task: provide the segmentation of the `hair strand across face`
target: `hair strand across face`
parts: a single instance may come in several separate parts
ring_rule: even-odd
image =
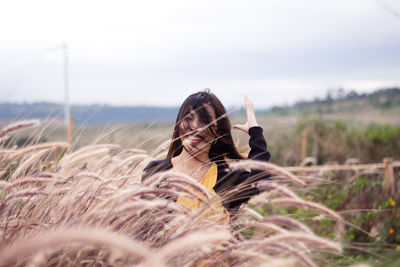
[[[185,101],[184,101],[179,110],[175,125],[171,144],[168,151],[167,157],[170,158],[177,156],[182,152],[183,147],[181,137],[182,134],[187,134],[196,130],[185,120],[195,112],[202,123],[207,127],[208,133],[214,137],[209,152],[209,159],[219,164],[227,165],[226,164],[225,158],[234,159],[242,159],[242,157],[235,147],[231,132],[231,124],[224,107],[218,98],[207,90],[191,94]],[[213,110],[215,114],[215,122],[206,106],[209,105]]]

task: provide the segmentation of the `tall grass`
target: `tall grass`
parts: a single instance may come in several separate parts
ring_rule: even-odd
[[[156,174],[141,185],[142,170],[154,157],[165,151],[165,145],[154,148],[153,152],[132,148],[122,148],[118,145],[100,143],[84,147],[69,154],[62,154],[61,160],[56,157],[55,149],[66,150],[68,145],[64,143],[47,143],[20,148],[1,149],[0,164],[2,176],[0,186],[0,265],[37,266],[49,265],[74,266],[86,265],[111,266],[139,265],[146,266],[247,266],[260,265],[268,261],[268,266],[316,266],[315,259],[322,257],[326,251],[337,254],[341,252],[340,244],[317,236],[306,226],[292,218],[281,216],[263,217],[255,211],[245,207],[228,224],[217,218],[204,216],[208,209],[213,209],[212,203],[217,197],[198,184],[190,177],[169,172]],[[258,183],[259,190],[272,192],[260,201],[264,203],[288,204],[313,209],[340,221],[341,216],[317,203],[302,200],[290,188],[293,183],[304,184],[299,178],[275,165],[248,161],[232,163],[232,168],[250,167],[273,173],[272,181]],[[198,199],[203,204],[199,210],[190,211],[167,196],[182,195]],[[3,139],[19,129],[38,124],[25,122],[7,127],[1,131]],[[194,194],[190,187],[201,193],[201,197]]]

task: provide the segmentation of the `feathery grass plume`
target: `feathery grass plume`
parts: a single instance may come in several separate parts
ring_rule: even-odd
[[[88,160],[88,159],[92,160],[95,158],[103,156],[107,154],[108,154],[109,150],[108,148],[98,148],[100,149],[93,150],[83,153],[80,154],[71,158],[63,158],[63,159],[60,163],[60,167],[66,171],[68,171],[68,170],[72,165],[77,164],[84,165],[82,164],[87,163],[83,160]]]
[[[129,189],[125,189],[121,191],[118,192],[118,191],[109,197],[105,199],[104,199],[98,203],[90,210],[88,212],[86,215],[87,216],[97,211],[98,210],[104,209],[104,208],[113,206],[117,206],[119,205],[114,203],[121,203],[117,201],[120,201],[122,197],[125,197],[127,199],[125,201],[129,199],[131,194],[141,186],[137,185],[136,187],[133,187]],[[125,196],[128,195],[127,197]]]
[[[160,207],[171,208],[183,213],[188,212],[179,205],[174,202],[164,199],[148,201],[141,199],[137,198],[141,196],[147,194],[172,194],[176,195],[175,191],[164,189],[145,188],[141,191],[133,188],[134,189],[126,189],[122,192],[117,192],[113,195],[107,199],[99,203],[90,210],[83,218],[83,222],[86,222],[94,218],[99,214],[103,213],[106,214],[106,217],[110,216],[115,213],[115,211],[128,201],[131,200],[138,204],[137,208],[141,207],[151,209],[151,208]],[[135,197],[138,199],[134,199]],[[103,212],[106,211],[106,213]]]
[[[205,198],[200,196],[193,191],[194,190],[189,190],[189,188],[187,186],[175,183],[174,184],[170,184],[165,188],[170,188],[176,190],[177,194],[176,192],[177,195],[186,197],[194,199],[203,203],[207,200]],[[160,186],[160,188],[164,188],[165,187]]]
[[[212,198],[211,192],[201,185],[193,178],[190,176],[181,173],[177,173],[173,171],[169,170],[167,171],[154,174],[144,181],[143,184],[149,186],[155,186],[155,185],[163,183],[169,186],[173,186],[175,184],[181,184],[185,186],[188,186],[196,190],[201,194],[208,199]]]
[[[295,242],[300,241],[308,243],[316,246],[323,247],[333,252],[337,253],[341,253],[342,248],[339,244],[317,236],[316,235],[299,232],[291,232],[289,233],[277,234],[262,240],[249,241],[238,244],[233,245],[233,249],[243,249],[251,247],[256,247],[260,246],[261,247],[271,245],[280,244],[280,242]]]
[[[78,156],[82,153],[88,152],[90,151],[97,150],[101,148],[107,148],[111,150],[120,148],[120,145],[116,144],[95,144],[93,145],[88,145],[83,147],[68,155],[66,155],[70,158],[74,158],[72,157]]]
[[[131,204],[125,205],[121,207],[116,208],[112,213],[113,216],[123,215],[124,214],[128,214],[132,215],[134,213],[140,212],[144,210],[159,209],[173,210],[180,213],[188,213],[189,211],[188,209],[181,205],[175,203],[175,202],[159,199],[161,200],[156,200],[148,201],[144,200],[136,201]]]
[[[5,181],[1,180],[0,181],[0,188],[4,190],[5,191],[6,191],[5,187],[6,189],[9,185],[9,183]],[[1,179],[1,175],[0,177]]]
[[[145,159],[133,165],[132,166],[125,174],[127,175],[131,175],[132,177],[133,173],[135,177],[136,178],[129,182],[140,183],[141,183],[144,172],[143,171],[144,169],[151,161],[150,157]]]
[[[188,186],[194,189],[200,193],[209,200],[212,196],[211,192],[209,191],[203,186],[198,183],[197,183],[195,179],[189,176],[182,174],[178,174],[180,175],[176,175],[176,177],[169,177],[165,179],[165,183],[168,185],[176,184],[180,184]]]
[[[60,179],[64,177],[56,173],[52,172],[40,171],[42,172],[36,172],[31,174],[32,177],[36,177],[49,178]]]
[[[107,154],[94,161],[86,162],[86,167],[88,171],[97,172],[95,173],[103,174],[105,168],[106,170],[112,163],[112,156],[109,154]],[[107,166],[106,168],[104,167]]]
[[[125,173],[127,174],[131,174],[137,172],[139,171],[137,170],[141,170],[140,174],[140,178],[142,177],[143,173],[143,171],[142,171],[148,164],[148,163],[152,161],[152,159],[150,156],[146,155],[147,156],[140,157],[135,160],[131,166]],[[138,182],[140,182],[140,179],[137,179]]]
[[[0,252],[0,261],[3,265],[7,265],[13,263],[22,258],[25,258],[33,254],[43,250],[54,249],[54,247],[61,247],[67,244],[77,242],[83,244],[91,244],[100,246],[104,246],[120,250],[128,255],[132,255],[140,258],[145,266],[164,266],[165,264],[158,255],[138,242],[136,242],[122,235],[100,229],[94,229],[85,228],[75,229],[61,228],[54,231],[45,233],[35,237],[27,238],[19,241],[12,246],[2,248]]]
[[[136,199],[131,203],[135,204],[139,204],[147,209],[150,209],[160,207],[169,208],[174,209],[180,212],[187,213],[187,209],[183,208],[183,206],[179,205],[174,202],[167,199],[158,199],[155,197],[150,201],[142,199]],[[163,189],[147,189],[149,190],[144,190],[140,192],[136,192],[128,197],[131,201],[135,197],[140,197],[144,195],[149,195],[149,194],[157,196],[158,195],[177,195],[177,192],[171,190]],[[109,213],[110,214],[117,212],[117,213],[126,208],[126,206],[130,207],[132,204],[130,203],[126,204],[128,200],[127,198],[125,201],[119,201],[114,203],[112,207],[108,207]]]
[[[158,256],[165,261],[167,261],[176,255],[184,252],[188,250],[192,250],[196,248],[200,247],[206,244],[231,240],[232,238],[231,234],[227,231],[222,229],[220,231],[208,232],[199,232],[188,235],[172,241],[157,251]]]
[[[46,264],[46,257],[45,253],[41,252],[39,252],[35,254],[32,259],[31,262],[28,263],[27,267],[36,267],[45,266]]]
[[[125,175],[113,178],[108,179],[107,181],[109,181],[114,185],[119,188],[122,188],[129,187],[135,184],[138,185],[140,181],[141,175],[139,174],[131,174],[129,175]]]
[[[38,190],[31,190],[27,189],[29,190],[24,190],[10,194],[7,195],[0,203],[3,202],[2,204],[10,202],[12,200],[25,197],[37,195],[48,195],[48,193]]]
[[[318,242],[304,241],[304,238],[284,239],[282,235],[293,236],[291,229],[315,237],[294,222],[281,223],[276,218],[272,222],[246,207],[240,210],[236,219],[231,219],[230,225],[211,220],[202,215],[209,208],[216,208],[211,204],[219,198],[200,185],[192,177],[173,172],[156,173],[139,183],[145,163],[153,159],[143,150],[129,148],[121,152],[116,146],[107,144],[88,146],[66,155],[57,163],[45,155],[40,158],[43,162],[42,167],[32,163],[27,167],[22,166],[40,150],[25,150],[26,154],[21,155],[22,160],[10,162],[9,157],[27,148],[1,154],[6,156],[0,157],[1,167],[11,163],[6,175],[13,175],[18,178],[13,183],[5,182],[0,184],[0,213],[0,237],[3,241],[0,251],[0,256],[14,254],[7,261],[11,263],[27,264],[28,261],[44,265],[55,265],[76,266],[101,264],[110,266],[141,265],[153,266],[164,265],[184,266],[205,264],[211,266],[230,266],[259,265],[268,259],[267,263],[289,257],[294,258],[301,263],[300,257],[295,254],[307,252],[306,256],[318,249]],[[292,200],[299,200],[295,194],[285,187],[269,180],[268,183],[258,182],[260,188],[274,192],[266,196],[266,204],[271,197],[287,197]],[[198,199],[202,204],[199,209],[192,211],[174,201],[177,195]],[[225,193],[233,196],[252,186],[250,182],[239,185]],[[118,241],[121,236],[135,245],[124,250],[118,246]],[[128,252],[137,245],[144,247],[143,254]],[[286,241],[291,244],[290,248],[296,252],[289,253],[280,244]],[[79,233],[69,234],[72,228],[82,232],[90,229],[91,234]],[[101,150],[102,154],[90,155]],[[30,246],[26,251],[25,242]],[[21,250],[25,251],[19,256]],[[160,148],[159,153],[164,153]]]
[[[287,197],[299,200],[301,200],[301,198],[296,195],[296,194],[286,187],[273,182],[258,182],[256,186],[261,192],[264,191],[269,191],[273,190],[278,192]]]
[[[119,157],[120,156],[127,154],[135,153],[140,154],[144,154],[148,155],[148,151],[144,150],[145,149],[129,148],[131,149],[126,149],[119,153]]]
[[[90,172],[80,172],[74,175],[75,178],[86,177],[90,177],[102,182],[106,181],[105,180],[103,177],[96,173]]]
[[[234,250],[230,252],[232,255],[240,257],[244,257],[250,260],[252,259],[256,259],[258,260],[255,262],[261,263],[258,261],[264,262],[268,262],[272,260],[274,258],[271,256],[266,255],[263,253],[253,251],[245,250]]]
[[[269,172],[278,176],[283,177],[296,184],[304,186],[305,182],[301,180],[291,173],[280,167],[272,163],[259,161],[255,160],[239,160],[241,161],[231,163],[230,162],[229,167],[233,170],[244,168],[245,169],[249,168],[250,169],[255,169],[263,171]]]
[[[25,156],[30,153],[41,150],[47,150],[54,149],[58,147],[64,148],[68,148],[70,144],[63,142],[49,142],[47,143],[43,143],[22,148],[23,149],[13,150],[0,150],[0,154],[4,154],[8,156],[6,159],[9,161],[12,161],[20,157]]]
[[[12,182],[6,183],[8,182],[4,182],[5,184],[4,188],[3,186],[3,191],[6,192],[12,190],[10,189],[20,188],[27,185],[33,185],[31,184],[39,185],[48,183],[53,182],[51,179],[47,178],[37,177],[29,176],[27,177],[18,179],[18,180]]]
[[[272,223],[256,221],[244,221],[246,222],[241,222],[237,224],[240,225],[240,228],[234,232],[237,233],[242,232],[247,229],[251,227],[256,227],[257,230],[266,230],[271,232],[282,233],[287,233],[288,231],[283,228]]]
[[[274,199],[267,201],[272,204],[285,205],[292,205],[297,206],[303,208],[307,208],[319,211],[328,215],[340,222],[344,221],[342,217],[337,213],[330,209],[320,204],[313,202],[306,201],[302,200],[297,200],[290,198],[276,198],[278,199]]]
[[[247,266],[270,267],[293,267],[298,266],[297,263],[296,259],[289,257],[287,257],[283,258],[282,256],[278,255],[274,255],[268,260],[260,262],[255,262],[253,263],[250,258],[247,258],[241,261],[235,262],[236,263],[230,266],[234,267]],[[243,255],[243,253],[236,253],[235,251],[235,255]]]
[[[287,254],[292,256],[297,259],[306,266],[311,267],[317,267],[317,266],[306,254],[291,246],[282,244],[274,244],[270,246],[264,246],[262,250],[267,251],[277,252],[283,254]]]
[[[85,146],[81,148],[70,154],[64,156],[60,162],[61,165],[63,165],[63,163],[73,160],[74,160],[75,157],[79,157],[83,154],[87,153],[88,152],[95,151],[101,149],[115,149],[119,148],[119,145],[109,144],[95,144],[97,145],[93,145]]]
[[[107,170],[107,174],[110,175],[112,175],[116,173],[116,172],[120,172],[125,169],[127,169],[127,167],[128,165],[133,163],[139,161],[139,162],[149,157],[147,154],[134,154],[136,155],[132,155],[124,159],[116,159],[114,164]]]
[[[10,178],[10,180],[13,180],[17,178],[21,174],[28,169],[31,165],[36,164],[39,159],[48,151],[45,150],[41,150],[31,155],[26,159],[21,162],[20,162],[18,167],[12,174]]]
[[[264,217],[254,210],[250,208],[246,207],[242,208],[242,210],[243,211],[247,214],[248,214],[253,218],[259,220],[263,218],[264,218]]]
[[[19,121],[7,126],[0,131],[0,138],[1,138],[12,132],[14,132],[24,128],[32,127],[37,126],[41,123],[40,122],[39,120],[22,120],[24,121]]]
[[[272,215],[270,216],[265,217],[260,221],[263,222],[267,222],[280,225],[285,225],[303,232],[310,234],[314,234],[307,226],[303,224],[298,221],[286,216],[276,215]]]
[[[159,154],[164,152],[162,151],[165,150],[169,147],[169,146],[171,142],[171,140],[169,139],[167,140],[162,143],[152,151],[151,155],[154,157]]]

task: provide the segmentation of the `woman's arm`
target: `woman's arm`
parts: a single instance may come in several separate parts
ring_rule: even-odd
[[[269,161],[271,155],[267,149],[266,141],[263,135],[263,128],[259,127],[257,122],[254,110],[254,106],[246,94],[244,98],[246,106],[247,122],[244,124],[238,124],[233,126],[233,128],[238,129],[247,133],[250,137],[249,141],[250,151],[247,158],[251,159],[265,161]]]
[[[257,123],[254,111],[254,106],[245,94],[245,100],[247,111],[247,122],[242,125],[235,125],[234,128],[241,130],[249,134],[250,138],[249,141],[250,151],[248,155],[248,159],[263,161],[268,162],[270,159],[271,155],[267,148],[267,143],[263,135],[263,130]],[[235,186],[243,187],[243,190],[236,194],[225,200],[225,205],[228,206],[231,214],[236,212],[242,203],[246,202],[254,195],[258,194],[259,190],[255,187],[250,186],[252,183],[269,178],[271,174],[257,170],[252,170],[248,171],[242,170],[238,170],[230,174],[235,181]]]
[[[271,156],[270,152],[267,149],[267,144],[265,139],[263,135],[263,129],[258,126],[254,126],[249,129],[249,133],[248,131],[250,137],[249,142],[250,151],[248,155],[248,159],[251,159],[263,161],[269,161]]]

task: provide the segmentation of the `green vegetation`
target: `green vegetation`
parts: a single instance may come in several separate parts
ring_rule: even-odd
[[[392,157],[395,159],[400,159],[400,127],[396,126],[373,124],[366,127],[357,126],[343,120],[333,121],[325,121],[317,117],[301,117],[295,127],[294,131],[281,135],[279,139],[271,141],[271,148],[274,161],[281,165],[291,166],[300,164],[300,147],[301,135],[305,131],[307,135],[307,156],[314,157],[318,164],[324,164],[328,162],[336,162],[342,164],[351,158],[356,159],[360,163],[370,163],[381,162],[384,157]],[[292,153],[297,149],[298,153]]]
[[[254,207],[261,215],[266,216],[275,214],[289,216],[308,225],[318,235],[333,239],[340,240],[344,245],[344,251],[342,255],[326,255],[330,259],[328,266],[346,266],[360,262],[365,262],[374,266],[397,266],[400,262],[400,196],[389,197],[382,190],[382,172],[353,176],[347,172],[331,172],[325,174],[322,181],[312,183],[306,189],[298,188],[298,195],[308,201],[320,203],[339,213],[346,220],[342,225],[328,216],[315,216],[318,212],[296,206],[284,207],[270,204]]]

